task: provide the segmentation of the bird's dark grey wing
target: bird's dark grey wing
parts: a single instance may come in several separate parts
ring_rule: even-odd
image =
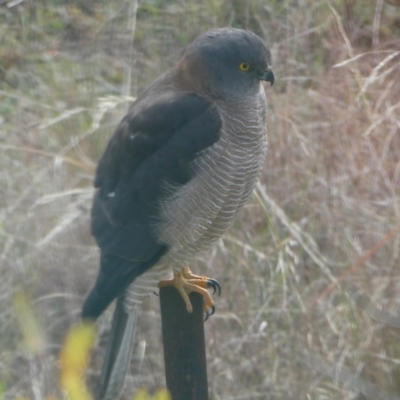
[[[99,189],[92,208],[92,232],[104,254],[117,256],[137,261],[148,261],[158,250],[159,244],[154,236],[153,228],[157,221],[160,201],[165,193],[165,181],[177,186],[187,183],[191,178],[190,165],[197,153],[211,145],[217,141],[222,124],[218,111],[208,100],[193,93],[180,93],[157,98],[157,102],[148,104],[144,102],[134,106],[118,127],[99,163],[94,185]],[[154,240],[157,244],[154,249]]]
[[[144,100],[134,106],[118,127],[110,141],[98,165],[95,181],[95,186],[98,190],[95,196],[92,211],[92,232],[101,250],[101,262],[99,275],[96,284],[84,306],[83,316],[98,316],[115,297],[119,296],[134,279],[157,262],[168,249],[166,244],[159,241],[156,234],[160,203],[166,194],[166,181],[169,188],[184,185],[193,177],[190,164],[199,152],[212,145],[218,140],[222,124],[218,110],[206,99],[193,93],[167,93],[151,102]],[[96,311],[92,312],[94,306]]]

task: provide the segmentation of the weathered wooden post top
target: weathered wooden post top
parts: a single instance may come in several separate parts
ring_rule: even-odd
[[[181,296],[175,288],[171,287],[165,287],[160,289],[160,297],[162,321],[162,328],[165,364],[166,383],[173,400],[208,400],[208,390],[206,362],[203,305],[203,297],[199,294],[194,292],[189,295],[193,308],[193,312],[189,314]]]

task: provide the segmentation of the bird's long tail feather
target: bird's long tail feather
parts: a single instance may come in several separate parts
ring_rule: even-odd
[[[134,342],[137,312],[136,307],[128,314],[124,308],[124,299],[121,295],[117,301],[116,307],[114,312],[109,340],[104,363],[100,379],[98,395],[99,400],[117,400],[121,394],[125,377],[129,366]]]

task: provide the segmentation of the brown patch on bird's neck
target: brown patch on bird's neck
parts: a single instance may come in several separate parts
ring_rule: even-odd
[[[205,68],[203,68],[199,65],[189,61],[184,57],[181,61],[177,66],[173,68],[173,79],[176,86],[180,89],[186,91],[195,92],[201,94],[205,96],[211,96],[210,84]]]

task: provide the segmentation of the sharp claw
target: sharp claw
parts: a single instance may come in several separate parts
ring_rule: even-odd
[[[221,287],[218,281],[214,279],[210,278],[209,278],[207,282],[208,286],[212,287],[213,291],[213,295],[214,293],[215,295],[216,291],[219,297],[221,294]]]
[[[210,317],[211,316],[215,313],[215,306],[213,305],[211,309]]]
[[[209,316],[209,312],[207,309],[206,314],[206,316],[204,320],[205,323],[208,319],[210,315]]]
[[[205,322],[207,321],[209,317],[213,315],[215,312],[215,308],[214,304],[211,308],[211,313],[209,308],[206,312],[206,317],[204,321]]]

